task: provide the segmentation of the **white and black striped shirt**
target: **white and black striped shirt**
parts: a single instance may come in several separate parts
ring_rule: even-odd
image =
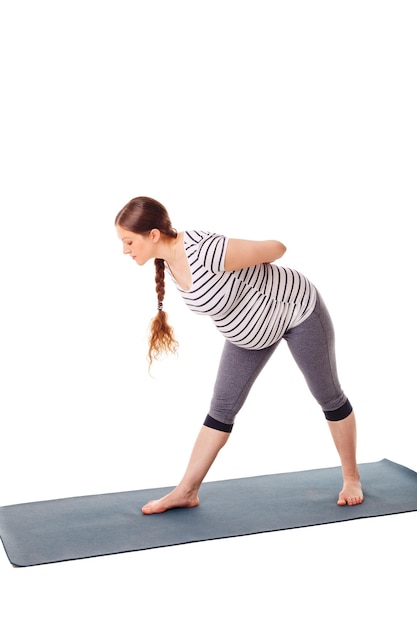
[[[288,329],[296,326],[309,316],[313,310],[316,302],[316,290],[306,277],[294,270],[268,263],[261,264],[235,271],[224,271],[224,265],[228,239],[224,236],[204,231],[189,230],[184,233],[184,247],[191,270],[192,282],[190,290],[184,290],[176,282],[167,266],[168,271],[187,305],[193,312],[210,316],[218,329],[228,340],[235,344],[248,349],[260,349],[268,347],[279,340]]]

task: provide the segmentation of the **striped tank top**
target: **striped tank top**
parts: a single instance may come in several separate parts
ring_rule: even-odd
[[[166,268],[186,304],[193,312],[211,317],[215,325],[222,335],[232,343],[247,349],[260,349],[265,348],[277,342],[287,330],[298,325],[312,313],[316,302],[316,289],[305,276],[295,270],[268,263],[264,263],[240,270],[224,271],[224,265],[228,239],[224,236],[200,230],[184,231],[184,246],[191,272],[192,284],[189,290],[182,289],[175,280],[166,263]]]

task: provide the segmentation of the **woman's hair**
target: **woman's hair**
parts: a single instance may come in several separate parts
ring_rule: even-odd
[[[149,197],[136,197],[126,204],[117,215],[115,219],[115,224],[131,232],[143,235],[149,234],[152,229],[157,229],[167,237],[175,239],[178,232],[173,228],[167,211],[161,203]],[[151,322],[150,328],[148,358],[151,365],[154,358],[158,358],[162,354],[168,352],[176,353],[178,345],[172,328],[168,323],[167,315],[163,309],[163,304],[165,293],[165,263],[163,259],[155,258],[155,276],[158,312]]]

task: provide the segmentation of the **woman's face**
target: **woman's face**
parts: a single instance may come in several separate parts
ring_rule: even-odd
[[[155,230],[145,235],[134,233],[119,226],[116,226],[117,233],[119,238],[123,244],[123,254],[129,254],[138,265],[143,265],[152,258],[155,258]]]

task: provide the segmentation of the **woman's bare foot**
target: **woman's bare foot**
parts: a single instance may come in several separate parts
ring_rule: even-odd
[[[162,513],[170,509],[177,508],[189,508],[199,506],[199,496],[194,494],[181,495],[177,488],[159,500],[152,500],[142,507],[142,512],[148,515],[158,513]]]
[[[339,495],[339,498],[337,504],[340,506],[345,506],[346,504],[350,506],[360,504],[363,502],[364,498],[360,481],[358,480],[345,480],[343,486],[343,488]]]

